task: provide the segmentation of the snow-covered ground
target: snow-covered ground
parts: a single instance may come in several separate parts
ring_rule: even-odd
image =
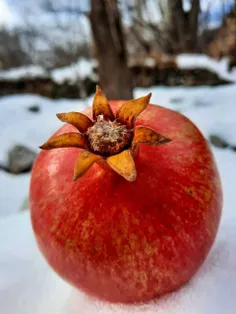
[[[32,65],[30,66],[24,66],[7,70],[1,70],[0,73],[0,79],[4,80],[15,81],[26,78],[36,78],[34,77],[43,78],[48,77],[48,73],[43,68],[39,66]]]
[[[6,70],[0,70],[0,80],[11,81],[17,81],[21,79],[40,78],[50,78],[56,82],[56,83],[61,84],[64,82],[68,82],[74,84],[79,81],[88,77],[94,80],[98,80],[97,76],[93,69],[97,67],[97,63],[96,59],[88,60],[84,58],[79,58],[76,62],[66,66],[60,68],[56,68],[50,71],[45,70],[43,67],[33,65],[23,66]]]
[[[69,82],[70,84],[74,84],[86,78],[89,78],[95,81],[98,81],[98,77],[94,70],[97,68],[98,64],[96,59],[91,59],[79,58],[76,62],[64,67],[52,69],[51,71],[47,71],[42,67],[33,65],[25,66],[0,71],[0,80],[16,81],[20,79],[31,78],[51,78],[55,83],[62,84],[65,82]],[[180,69],[185,70],[198,69],[207,70],[216,74],[220,78],[232,83],[236,83],[236,67],[229,71],[229,58],[223,58],[220,60],[216,60],[204,54],[180,54],[176,56],[176,66]],[[143,60],[142,65],[148,67],[152,68],[158,65],[158,61],[154,58],[150,57]],[[138,64],[136,60],[129,60],[129,65],[133,66]],[[164,54],[162,63],[166,57]]]
[[[23,144],[37,152],[39,151],[38,147],[42,143],[58,129],[62,124],[55,116],[57,112],[80,111],[90,104],[91,100],[82,101],[74,100],[63,100],[55,101],[34,95],[15,95],[0,98],[0,103],[1,113],[0,117],[1,131],[1,139],[0,164],[5,164],[6,162],[8,150],[15,144]],[[0,216],[10,214],[18,211],[22,206],[24,200],[28,193],[29,178],[30,174],[15,175],[7,174],[0,170]],[[32,105],[37,105],[41,108],[39,113],[32,113],[27,108]]]
[[[229,59],[227,58],[223,58],[220,60],[216,60],[206,55],[202,54],[179,54],[176,59],[177,65],[179,69],[205,69],[210,71],[218,75],[218,77],[230,82],[236,82],[236,70],[235,68],[230,71],[229,70]]]
[[[178,291],[163,298],[156,302],[138,306],[127,306],[111,305],[91,299],[70,287],[51,271],[37,249],[31,229],[28,211],[20,212],[24,199],[28,196],[29,175],[11,175],[0,171],[0,314],[78,314],[93,314],[97,313],[108,314],[118,313],[175,314],[236,314],[236,218],[235,201],[236,187],[235,183],[236,171],[236,152],[230,149],[221,149],[212,147],[221,175],[224,192],[224,207],[221,225],[216,241],[212,250],[202,268],[189,284]],[[211,134],[220,136],[229,142],[232,146],[236,146],[236,85],[229,86],[192,88],[180,87],[173,88],[159,87],[147,89],[135,89],[135,96],[138,97],[152,91],[152,102],[179,111],[194,121],[208,139]],[[92,98],[82,101],[76,101],[66,100],[54,101],[37,96],[27,95],[14,95],[0,98],[1,116],[0,114],[1,137],[0,163],[5,163],[8,149],[14,144],[24,144],[37,151],[39,146],[62,124],[54,115],[58,112],[76,110],[80,111],[91,104]],[[38,104],[41,110],[38,114],[27,111],[28,106]]]
[[[53,80],[59,84],[61,84],[66,81],[71,83],[72,84],[77,82],[82,79],[84,79],[87,77],[96,80],[94,81],[98,80],[97,76],[94,72],[93,69],[97,67],[97,61],[95,60],[87,60],[83,58],[80,58],[77,62],[67,66],[61,68],[55,69],[51,71],[51,76]]]

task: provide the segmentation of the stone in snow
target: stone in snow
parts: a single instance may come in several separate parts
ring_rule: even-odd
[[[29,172],[31,169],[34,161],[36,157],[36,153],[31,150],[28,148],[22,145],[16,145],[8,151],[8,172],[15,174],[17,174],[25,172]]]
[[[210,140],[211,144],[215,146],[216,147],[221,148],[225,148],[229,147],[229,144],[224,140],[220,137],[216,135],[210,135]]]
[[[32,105],[27,108],[29,112],[36,113],[40,112],[40,108],[39,105],[35,104],[36,105]]]

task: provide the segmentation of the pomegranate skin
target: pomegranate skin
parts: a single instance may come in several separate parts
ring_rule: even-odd
[[[112,302],[145,302],[177,289],[192,277],[204,261],[214,241],[220,221],[222,206],[222,193],[219,175],[210,149],[205,139],[193,123],[179,113],[159,106],[150,105],[138,118],[136,124],[150,127],[172,139],[171,143],[156,147],[140,145],[139,153],[135,158],[137,177],[135,182],[130,183],[110,169],[94,164],[82,178],[73,183],[73,171],[80,149],[74,148],[65,148],[40,152],[33,167],[30,189],[30,205],[32,226],[41,252],[54,270],[66,281],[90,295]],[[55,135],[75,131],[75,127],[65,124]],[[123,101],[110,102],[115,113]]]

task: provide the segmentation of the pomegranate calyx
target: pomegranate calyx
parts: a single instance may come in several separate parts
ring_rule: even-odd
[[[135,181],[136,179],[137,174],[134,160],[132,154],[130,150],[125,150],[119,154],[109,157],[106,160],[107,164],[116,172],[127,180],[131,182]]]
[[[60,135],[56,137],[49,139],[46,143],[39,147],[40,148],[44,150],[48,150],[60,148],[74,147],[88,149],[89,147],[87,139],[84,135],[76,132],[71,132],[73,133],[68,133]]]
[[[59,113],[57,116],[62,122],[66,122],[77,128],[79,132],[66,133],[50,139],[39,148],[46,150],[68,147],[75,147],[85,149],[80,154],[76,162],[74,172],[74,181],[81,177],[95,162],[102,160],[116,172],[130,182],[135,181],[137,174],[133,157],[137,153],[138,145],[143,143],[154,146],[165,144],[172,140],[150,128],[142,126],[134,127],[135,121],[139,114],[145,110],[151,97],[151,93],[143,97],[133,100],[126,101],[120,108],[115,116],[110,106],[108,101],[99,86],[97,85],[92,108],[93,121],[83,114],[78,112]]]
[[[164,144],[171,142],[171,139],[168,138],[159,133],[152,129],[147,127],[139,126],[134,129],[134,137],[132,143],[132,145],[141,144],[141,143],[150,145],[151,146],[156,146]]]
[[[122,106],[118,111],[116,117],[121,123],[127,125],[128,128],[132,129],[134,126],[135,121],[139,114],[146,109],[146,108],[149,103],[152,94],[150,92],[149,94],[143,97],[125,102]]]
[[[57,116],[60,121],[69,123],[77,128],[79,132],[84,133],[88,130],[89,127],[93,126],[93,122],[85,115],[79,112],[70,112],[66,113],[58,113]]]
[[[91,151],[102,156],[107,157],[119,153],[125,149],[130,148],[133,136],[133,130],[128,129],[126,126],[119,123],[116,120],[112,121],[105,121],[103,115],[99,115],[97,119],[93,126],[88,129],[86,134],[87,134],[90,145]]]
[[[103,115],[104,119],[104,120],[108,120],[112,121],[116,118],[115,117],[107,99],[102,91],[98,85],[97,85],[92,107],[93,120],[95,120],[96,121],[98,116]]]
[[[87,170],[96,162],[100,159],[102,159],[102,157],[98,155],[92,154],[92,153],[85,150],[83,150],[79,155],[76,161],[73,180],[75,181],[79,178],[84,175]]]

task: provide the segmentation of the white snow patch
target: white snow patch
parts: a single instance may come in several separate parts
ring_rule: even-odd
[[[28,195],[29,186],[30,178],[30,174],[26,174],[16,175],[11,174],[0,171],[0,217],[2,216],[6,216],[11,214],[19,212],[22,208],[25,199]]]
[[[87,77],[92,78],[90,79],[95,80],[97,79],[96,75],[93,71],[94,68],[97,64],[96,60],[87,60],[83,58],[80,58],[77,62],[65,67],[60,68],[52,70],[51,72],[51,76],[54,81],[60,84],[66,81],[72,83],[76,83],[78,80],[83,79]]]
[[[88,60],[84,58],[80,58],[78,61],[67,66],[59,68],[54,69],[49,72],[39,66],[34,66],[34,65],[15,68],[8,70],[4,70],[0,71],[0,79],[9,80],[17,80],[25,78],[38,78],[51,77],[56,83],[61,84],[67,82],[73,84],[87,77],[95,81],[99,80],[94,70],[97,66],[97,61],[93,59]],[[228,68],[229,64],[229,60],[225,58],[218,60],[213,59],[206,55],[196,54],[181,54],[176,57],[177,68],[182,69],[205,69],[210,71],[218,75],[218,77],[230,82],[236,82],[236,67],[229,72]],[[150,67],[156,67],[156,60],[152,58],[147,58],[143,60],[143,65]],[[133,62],[130,62],[130,65],[133,65]]]
[[[152,68],[156,66],[156,60],[152,58],[146,58],[144,62],[144,65],[148,67],[151,67]]]
[[[64,124],[56,118],[56,113],[60,112],[77,111],[83,111],[84,108],[91,104],[91,100],[90,98],[84,101],[76,100],[50,100],[41,96],[31,95],[16,95],[12,96],[0,97],[1,116],[0,114],[1,136],[0,164],[6,165],[7,161],[7,153],[10,148],[17,144],[22,144],[36,152],[39,152],[39,146],[45,142],[55,131]],[[29,175],[14,175],[8,174],[0,170],[0,216],[5,216],[20,210],[24,200],[28,196]],[[35,105],[36,103],[40,108],[40,113],[35,113],[29,112],[27,108],[31,105]]]
[[[32,232],[30,222],[29,213],[27,212],[0,219],[0,235],[2,240],[0,243],[0,293],[1,314],[11,314],[15,313],[20,314],[42,314],[61,313],[64,304],[69,297],[71,288],[64,282],[53,272],[49,268],[39,251],[36,245]]]
[[[29,78],[43,78],[48,77],[48,74],[46,70],[39,66],[33,65],[29,66],[26,66],[17,68],[13,68],[8,70],[4,70],[0,71],[0,79],[12,81],[16,81],[20,79]]]
[[[25,94],[27,95],[17,95],[1,97],[0,102],[1,113],[0,117],[1,131],[1,139],[0,162],[6,160],[6,154],[9,148],[16,144],[23,144],[34,150],[40,151],[38,149],[39,144],[44,142],[48,138],[62,125],[61,121],[56,118],[56,113],[60,112],[75,111],[82,111],[91,103],[88,99],[84,101],[78,100],[50,100],[50,99],[35,95]],[[40,108],[40,112],[34,113],[28,111],[28,107],[32,105],[38,105]]]
[[[140,97],[144,94],[152,92],[151,104],[153,103],[181,112],[193,121],[207,138],[211,135],[217,135],[224,139],[233,146],[236,145],[236,107],[235,103],[236,95],[236,84],[214,87],[158,87],[143,89],[140,88],[136,89],[135,96]]]
[[[222,58],[221,60],[217,60],[213,59],[206,55],[196,54],[181,54],[176,57],[177,67],[180,69],[205,69],[215,73],[221,78],[230,82],[236,82],[236,69],[235,69],[230,72],[228,71],[229,61],[227,58]]]
[[[56,83],[61,84],[65,82],[69,82],[71,84],[77,83],[80,80],[87,78],[87,77],[95,81],[97,80],[97,76],[93,69],[98,65],[96,59],[88,60],[84,58],[80,58],[78,61],[68,66],[63,67],[54,69],[50,71],[46,71],[43,67],[33,65],[16,68],[13,68],[8,70],[4,70],[0,71],[0,79],[5,80],[12,81],[16,81],[21,79],[32,78],[52,78]]]

